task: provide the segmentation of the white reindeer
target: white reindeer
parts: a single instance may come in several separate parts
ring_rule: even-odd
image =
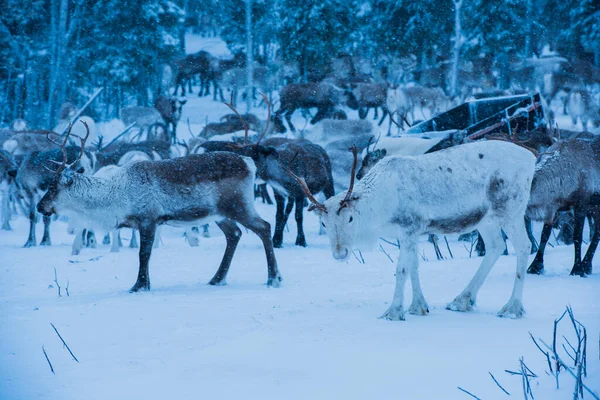
[[[396,287],[391,305],[381,318],[392,320],[404,320],[404,286],[409,273],[413,290],[412,303],[408,310],[410,314],[425,315],[429,310],[420,286],[418,271],[418,237],[424,233],[457,233],[478,229],[485,241],[487,252],[478,270],[466,288],[446,308],[456,311],[470,311],[475,304],[477,293],[491,269],[504,250],[504,245],[501,230],[504,230],[513,243],[517,258],[517,272],[512,294],[508,302],[499,312],[498,316],[519,318],[525,313],[522,304],[523,285],[530,247],[523,220],[528,201],[536,161],[532,153],[514,144],[498,141],[488,141],[467,144],[425,155],[387,158],[378,163],[355,187],[352,180],[348,192],[337,195],[320,204],[313,197],[309,197],[321,218],[329,237],[333,258],[345,261],[355,247],[362,244],[372,244],[384,231],[400,239],[400,256],[396,269]],[[301,186],[304,181],[296,176]],[[308,187],[302,186],[309,195]]]

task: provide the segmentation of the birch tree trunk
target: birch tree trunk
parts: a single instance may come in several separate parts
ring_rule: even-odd
[[[252,0],[246,0],[245,4],[246,8],[246,22],[247,50],[246,54],[247,76],[246,109],[246,113],[250,113],[252,103],[253,91],[253,64],[252,62],[253,58],[252,53],[253,49],[252,30]]]
[[[55,50],[53,55],[54,63],[51,67],[51,76],[49,92],[48,119],[48,129],[52,129],[55,126],[57,105],[64,100],[64,90],[66,83],[61,79],[62,71],[62,64],[64,53],[64,47],[66,36],[66,28],[68,8],[68,0],[60,0],[60,6],[58,16],[58,28],[56,28],[56,20],[55,1],[52,2],[52,14],[53,24],[52,31],[55,32],[54,41]]]
[[[458,91],[458,84],[459,64],[460,50],[462,43],[461,20],[461,16],[460,14],[463,0],[453,0],[455,7],[455,29],[454,46],[452,67],[450,79],[450,92],[451,96],[456,96]]]

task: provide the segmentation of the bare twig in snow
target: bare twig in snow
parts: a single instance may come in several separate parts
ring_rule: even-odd
[[[457,387],[459,390],[465,393],[471,397],[478,400],[482,400],[480,398],[466,390],[460,387]]]
[[[50,323],[53,328],[60,339],[75,361],[79,363],[79,361],[75,356],[69,347],[56,328],[53,323]]]
[[[452,259],[453,259],[453,255],[451,250],[446,236],[444,234],[445,243],[446,241],[447,248]]]
[[[381,252],[382,251],[385,254],[392,263],[394,263],[393,259],[392,258],[389,254],[387,251],[386,253],[386,251],[380,243],[379,247]]]
[[[397,243],[395,243],[391,242],[381,237],[379,239],[383,241],[388,244],[389,244],[398,248],[400,248],[399,240]]]
[[[56,267],[55,269],[54,267],[54,281],[57,287],[58,297],[62,297],[61,292],[61,287],[58,282],[57,277]]]
[[[70,281],[68,281],[66,287],[65,286],[65,291],[68,297],[70,296],[69,289],[69,285]]]
[[[491,372],[488,372],[491,377],[496,384],[506,395],[510,396],[510,393],[503,387],[500,384]]]
[[[357,249],[359,256],[357,256],[355,251],[352,252],[355,257],[361,264],[365,264],[365,261],[360,250],[361,249]],[[359,257],[360,255],[360,259]]]
[[[44,346],[42,346],[43,353],[47,361],[52,373],[55,374],[55,372],[52,365],[46,352],[44,348]]]

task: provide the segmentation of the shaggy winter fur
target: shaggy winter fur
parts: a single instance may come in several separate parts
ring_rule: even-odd
[[[467,287],[448,305],[448,309],[459,311],[470,311],[475,304],[477,293],[489,272],[504,250],[502,228],[513,242],[517,256],[516,278],[512,294],[508,302],[499,312],[499,316],[520,318],[524,313],[522,302],[523,283],[529,250],[529,243],[523,222],[534,172],[535,158],[530,152],[516,145],[503,142],[489,141],[468,144],[421,156],[393,157],[382,160],[358,183],[345,207],[339,207],[346,194],[340,194],[324,202],[327,212],[319,211],[328,234],[333,257],[344,261],[357,246],[371,243],[383,234],[400,238],[401,252],[396,271],[396,287],[392,303],[382,317],[391,320],[404,320],[404,283],[410,274],[413,291],[413,301],[408,311],[413,314],[427,315],[428,307],[420,286],[418,272],[418,237],[424,233],[456,233],[479,229],[488,249],[479,269]]]
[[[529,273],[541,273],[544,267],[543,258],[545,247],[551,233],[555,212],[571,209],[575,211],[574,241],[575,253],[575,260],[571,274],[583,275],[591,273],[592,267],[591,263],[600,235],[599,230],[596,230],[584,259],[581,262],[581,247],[583,226],[586,215],[590,210],[597,224],[600,220],[599,210],[600,202],[600,137],[589,140],[575,138],[561,141],[551,146],[539,159],[537,163],[527,213],[531,219],[545,222],[539,248],[535,258],[528,270]]]
[[[77,220],[101,226],[106,230],[128,227],[139,229],[141,242],[139,255],[140,263],[138,278],[131,291],[150,290],[148,267],[157,226],[163,224],[195,224],[216,221],[227,239],[227,245],[220,267],[210,283],[216,285],[224,284],[231,261],[242,233],[236,222],[254,232],[261,238],[267,257],[269,286],[279,286],[280,278],[270,236],[270,225],[260,217],[254,208],[253,197],[255,166],[251,159],[227,152],[214,152],[201,155],[194,155],[174,160],[137,162],[121,168],[108,179],[82,176],[68,169],[54,181],[38,205],[38,210],[46,216],[56,213],[69,216]]]

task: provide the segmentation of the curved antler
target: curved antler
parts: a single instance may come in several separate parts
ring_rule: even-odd
[[[63,158],[62,162],[58,162],[50,160],[59,165],[58,169],[54,172],[58,175],[63,172],[67,168],[69,168],[76,164],[81,158],[84,152],[85,148],[85,144],[88,138],[90,133],[89,128],[86,122],[82,120],[80,120],[84,125],[86,129],[86,134],[84,138],[77,135],[71,133],[73,123],[70,124],[66,133],[64,139],[62,143],[57,142],[50,137],[51,132],[48,132],[46,135],[47,140],[54,144],[58,146],[61,151]],[[81,141],[81,149],[80,153],[73,163],[67,165],[68,157],[67,153],[66,146],[71,135],[77,138]]]
[[[237,116],[240,120],[244,129],[245,133],[244,140],[244,146],[248,141],[249,129],[246,122],[236,109],[233,104],[233,97],[234,93],[232,90],[230,101],[229,103],[225,102],[222,103],[226,105],[226,106],[230,108]]]
[[[317,209],[327,214],[327,208],[315,198],[311,192],[304,178],[298,176],[291,171],[290,167],[293,162],[298,154],[298,151],[294,156],[287,167],[282,166],[285,172],[297,181],[303,191],[312,204],[309,206],[308,211],[313,211],[311,210]]]
[[[338,214],[343,208],[347,207],[351,198],[352,193],[355,181],[356,174],[357,160],[357,153],[358,151],[356,145],[351,146],[348,150],[352,152],[354,158],[351,173],[351,178],[349,187],[344,199],[340,201],[340,206],[337,212]]]

